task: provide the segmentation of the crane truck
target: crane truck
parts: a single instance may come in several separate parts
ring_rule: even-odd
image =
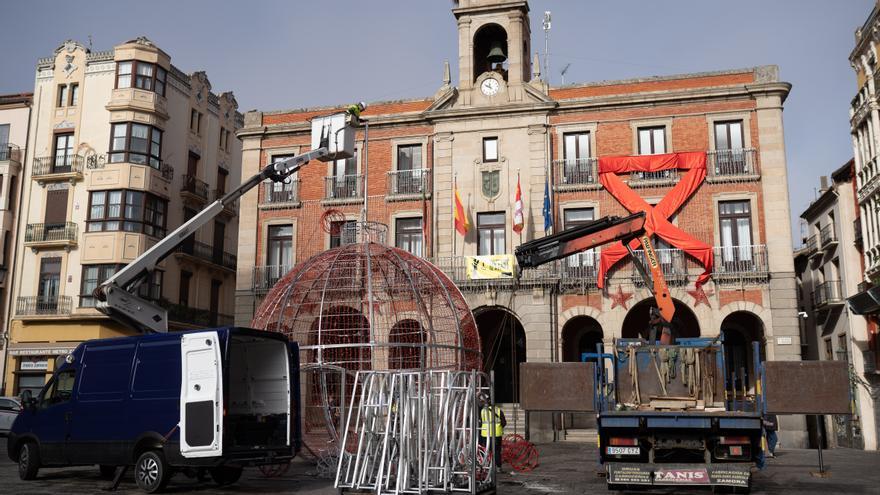
[[[594,408],[597,414],[599,461],[604,467],[609,489],[619,490],[657,486],[705,486],[744,493],[751,489],[751,468],[758,462],[761,451],[763,399],[759,377],[762,369],[756,341],[754,348],[751,376],[755,378],[755,394],[745,390],[744,370],[730,370],[725,361],[723,337],[674,339],[670,330],[657,342],[652,331],[648,339],[615,339],[608,353],[600,345],[596,353],[585,354],[582,358],[596,360],[594,371]],[[645,230],[645,212],[621,218],[612,216],[522,244],[514,251],[520,268],[528,269],[615,241],[622,241],[657,305],[655,324],[665,328],[673,323],[674,305],[649,235]],[[643,248],[648,267],[644,267],[628,245],[637,238]]]

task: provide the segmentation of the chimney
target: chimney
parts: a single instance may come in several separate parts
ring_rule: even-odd
[[[828,180],[828,176],[820,176],[820,193],[822,193],[826,192],[829,188]]]

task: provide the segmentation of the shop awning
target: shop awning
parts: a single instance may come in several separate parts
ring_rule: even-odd
[[[848,298],[847,299],[851,312],[857,315],[863,315],[876,314],[880,313],[880,285],[859,293]]]
[[[10,343],[9,348],[9,355],[14,356],[56,355],[65,355],[71,353],[76,347],[78,343],[25,343]]]

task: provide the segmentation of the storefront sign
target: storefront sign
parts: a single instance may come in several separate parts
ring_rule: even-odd
[[[687,464],[672,464],[666,465],[658,464],[613,462],[606,464],[608,483],[613,484],[648,485],[718,485],[738,487],[748,487],[751,474],[749,468],[751,464],[739,463],[716,463],[711,465]]]
[[[23,371],[43,371],[48,369],[48,360],[44,358],[34,357],[22,357],[20,361],[19,369]]]
[[[65,355],[70,353],[75,349],[71,347],[43,348],[18,348],[10,347],[9,351],[9,355],[14,356],[34,356],[57,355]]]
[[[492,255],[488,256],[466,256],[467,277],[471,280],[496,279],[513,278],[515,268],[514,255]]]

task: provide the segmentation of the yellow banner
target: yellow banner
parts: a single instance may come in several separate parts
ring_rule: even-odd
[[[486,256],[466,256],[467,276],[469,280],[514,278],[515,263],[513,255],[490,255]]]

